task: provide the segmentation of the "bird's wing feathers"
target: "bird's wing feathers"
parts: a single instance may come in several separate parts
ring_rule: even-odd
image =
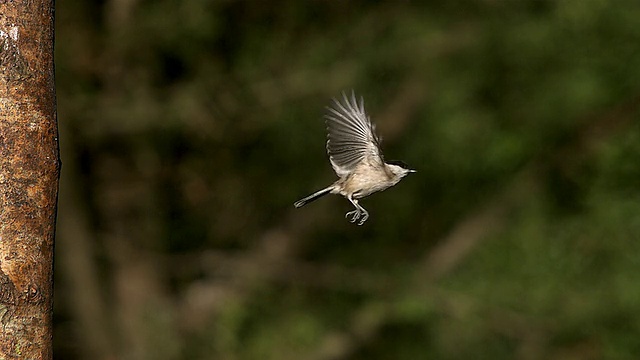
[[[353,92],[350,100],[343,92],[344,103],[334,99],[334,106],[327,108],[329,112],[325,117],[328,131],[327,151],[333,168],[338,176],[342,177],[350,173],[363,159],[367,158],[371,161],[383,163],[379,145],[379,140],[375,133],[375,129],[365,111],[362,97],[359,105]]]

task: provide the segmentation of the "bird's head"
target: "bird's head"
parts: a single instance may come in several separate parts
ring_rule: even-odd
[[[391,160],[386,163],[390,171],[399,178],[402,178],[410,173],[416,172],[416,170],[412,169],[410,169],[408,165],[404,162],[395,160]]]

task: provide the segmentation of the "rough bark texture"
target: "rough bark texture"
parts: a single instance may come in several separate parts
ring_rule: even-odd
[[[60,165],[58,147],[53,62],[53,38],[54,0],[0,0],[0,359],[52,359],[52,315],[53,283],[52,270],[58,183]]]

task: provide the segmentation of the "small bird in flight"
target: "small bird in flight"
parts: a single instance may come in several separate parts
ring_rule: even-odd
[[[328,134],[328,138],[326,147],[330,162],[339,179],[331,185],[308,196],[294,203],[296,209],[329,193],[342,195],[346,198],[355,206],[355,210],[346,213],[345,217],[353,223],[359,220],[358,225],[362,225],[369,218],[369,214],[357,201],[376,192],[382,191],[396,184],[404,177],[415,170],[409,169],[407,165],[401,161],[393,161],[385,162],[380,147],[380,141],[375,133],[375,129],[364,109],[363,99],[358,103],[353,92],[350,99],[343,93],[343,103],[335,99],[333,107],[327,107],[329,112],[325,116]]]

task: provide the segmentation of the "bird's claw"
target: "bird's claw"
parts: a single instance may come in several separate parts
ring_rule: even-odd
[[[345,218],[350,218],[350,220],[349,221],[353,223],[358,220],[361,216],[361,214],[359,210],[357,209],[346,213],[345,216]]]
[[[360,220],[358,224],[359,226],[364,224],[364,223],[369,217],[369,215],[367,211],[365,210],[363,210],[360,215]]]
[[[358,225],[363,225],[365,221],[369,218],[369,213],[365,210],[356,209],[345,214],[345,218],[350,218],[349,222],[354,223],[359,220]]]

